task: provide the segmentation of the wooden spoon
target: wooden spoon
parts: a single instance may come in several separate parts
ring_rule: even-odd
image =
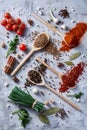
[[[41,82],[39,83],[37,83],[31,80],[29,76],[28,75],[28,80],[32,83],[39,86],[44,86],[55,94],[63,100],[74,108],[78,110],[80,110],[80,109],[77,105],[73,103],[69,100],[63,96],[61,96],[63,95],[59,93],[59,92],[52,88],[48,85],[46,83],[43,77],[40,72],[39,72],[35,70],[31,70],[35,72],[36,72],[40,75],[41,79]],[[35,79],[35,76],[34,77]]]
[[[35,13],[32,13],[33,16],[46,26],[56,33],[60,36],[61,36],[66,45],[70,47],[74,47],[74,44],[73,46],[72,42],[74,38],[75,37],[76,38],[73,34],[71,37],[69,36],[70,38],[69,44],[65,39],[65,37],[69,35],[65,35],[64,35],[61,33],[54,27],[50,24],[40,17]]]
[[[45,66],[54,73],[60,78],[61,82],[63,82],[62,79],[63,75],[64,74],[60,73],[53,68],[47,64],[39,57],[38,57],[35,59]],[[77,86],[73,85],[73,86],[69,88],[72,89],[73,89]],[[74,79],[70,79],[70,81],[72,80]],[[74,82],[74,81],[73,80],[73,82]]]
[[[49,40],[49,35],[43,32],[44,33],[39,34],[35,40],[34,39],[34,43],[33,46],[31,50],[27,55],[19,64],[11,74],[11,76],[15,75],[19,70],[25,63],[30,57],[33,53],[42,49],[48,44]],[[43,41],[41,41],[41,37],[44,36],[43,39]],[[39,45],[38,47],[37,45],[37,41]],[[42,44],[43,43],[45,44]]]

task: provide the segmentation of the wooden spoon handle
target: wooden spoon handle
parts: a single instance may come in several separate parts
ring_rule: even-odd
[[[54,93],[63,100],[70,105],[77,110],[80,110],[80,108],[75,104],[66,98],[61,94],[57,91],[50,87],[49,85],[45,84],[46,89],[47,88]]]
[[[58,72],[53,68],[47,64],[43,61],[42,60],[42,59],[38,57],[35,59],[44,65],[54,73],[60,78],[61,78],[62,74],[61,74]]]
[[[26,62],[34,52],[33,48],[27,55],[19,64],[13,71],[11,74],[11,76],[15,75],[19,70]]]
[[[47,22],[36,14],[34,13],[32,13],[33,16],[46,26],[59,35],[63,38],[64,36],[54,27]]]

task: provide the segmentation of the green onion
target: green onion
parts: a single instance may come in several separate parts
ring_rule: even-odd
[[[17,87],[16,85],[15,88],[12,91],[9,96],[8,96],[10,100],[11,99],[14,102],[20,105],[26,106],[30,108],[32,108],[32,106],[35,111],[39,112],[43,110],[44,104],[38,101],[35,100],[30,94],[26,93],[20,88]],[[36,102],[36,103],[35,102]],[[35,103],[35,104],[34,104]]]

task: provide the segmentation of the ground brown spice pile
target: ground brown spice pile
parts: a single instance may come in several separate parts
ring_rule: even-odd
[[[51,41],[48,43],[48,45],[42,50],[49,54],[53,55],[54,57],[58,59],[60,57],[60,53],[58,49],[55,44]]]

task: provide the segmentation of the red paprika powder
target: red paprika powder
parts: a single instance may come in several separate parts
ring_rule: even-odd
[[[70,30],[69,32],[66,33],[65,37],[64,37],[65,41],[64,40],[62,41],[62,47],[60,48],[61,51],[69,51],[71,49],[77,46],[80,44],[80,39],[82,38],[83,35],[84,35],[84,33],[87,31],[87,23],[77,23],[75,27]],[[66,42],[65,41],[66,41]]]

